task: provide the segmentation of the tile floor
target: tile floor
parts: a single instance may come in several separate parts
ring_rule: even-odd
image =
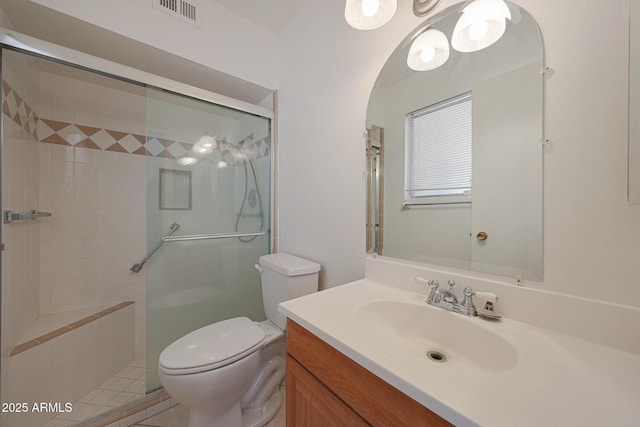
[[[140,359],[133,362],[74,403],[72,412],[60,414],[45,424],[43,427],[65,427],[70,426],[106,411],[113,409],[133,400],[144,397],[146,386],[146,372],[144,359]]]
[[[73,411],[69,413],[62,413],[41,427],[70,427],[98,414],[122,405],[130,401],[143,397],[145,393],[146,381],[145,359],[135,361],[73,404]],[[164,411],[139,422],[130,427],[186,427],[188,419],[188,410],[183,406],[178,404]],[[285,427],[286,401],[286,388],[284,384],[280,386],[283,399],[282,405],[279,412],[265,427]]]
[[[178,404],[167,410],[145,420],[139,422],[132,427],[184,427],[187,425],[188,417],[188,410],[183,406]],[[265,427],[285,427],[286,424],[285,419],[286,410],[285,397],[286,389],[284,385],[281,388],[283,399],[282,406],[276,415]]]

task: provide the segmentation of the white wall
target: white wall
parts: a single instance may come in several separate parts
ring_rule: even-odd
[[[276,45],[276,35],[233,13],[214,2],[207,0],[199,0],[198,11],[202,19],[202,26],[198,27],[152,7],[152,0],[137,1],[125,0],[95,1],[51,0],[30,0],[36,3],[149,45],[267,88],[277,88],[277,71],[275,59]]]
[[[640,306],[640,289],[636,285],[639,275],[640,207],[627,205],[626,163],[627,155],[627,98],[628,0],[618,0],[615,4],[582,0],[517,0],[539,23],[543,35],[547,64],[555,70],[546,82],[544,115],[547,135],[552,141],[545,153],[544,180],[544,289]],[[364,143],[362,137],[369,94],[378,72],[393,49],[419,21],[411,15],[409,2],[400,0],[395,19],[387,25],[371,32],[359,32],[348,27],[342,17],[343,2],[309,0],[280,36],[280,117],[281,249],[309,257],[323,264],[322,287],[330,287],[361,277],[363,273],[365,194],[362,172],[364,168]],[[455,3],[445,0],[440,9]]]
[[[397,43],[404,38],[403,19],[395,20],[382,32],[363,33],[353,29],[343,20],[344,2],[338,1],[310,0],[302,6],[299,12],[280,36],[279,134],[280,208],[280,250],[306,257],[323,265],[320,275],[322,289],[363,277],[365,245],[365,141],[364,137],[366,108],[370,91],[380,68]],[[407,29],[413,28],[418,21],[409,19],[410,24]]]

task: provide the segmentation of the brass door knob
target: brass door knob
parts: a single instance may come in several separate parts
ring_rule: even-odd
[[[478,240],[483,241],[487,240],[488,236],[487,232],[481,231],[476,236]]]

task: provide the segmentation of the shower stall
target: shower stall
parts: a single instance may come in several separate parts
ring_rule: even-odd
[[[109,63],[108,70],[93,68],[102,61],[55,47],[54,54],[40,47],[38,40],[2,35],[2,96],[1,147],[2,169],[1,346],[0,397],[3,404],[0,425],[9,427],[81,424],[138,401],[161,387],[156,373],[158,354],[172,341],[201,326],[235,316],[246,316],[257,321],[264,319],[259,275],[252,265],[271,249],[271,112],[259,107],[243,109],[242,103],[222,105],[215,95],[130,69]]]

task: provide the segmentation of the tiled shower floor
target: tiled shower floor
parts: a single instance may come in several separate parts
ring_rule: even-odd
[[[139,359],[134,361],[128,366],[101,384],[74,403],[72,412],[60,414],[53,419],[46,423],[43,427],[65,427],[70,426],[104,412],[123,405],[131,401],[145,396],[146,378],[145,359]]]

